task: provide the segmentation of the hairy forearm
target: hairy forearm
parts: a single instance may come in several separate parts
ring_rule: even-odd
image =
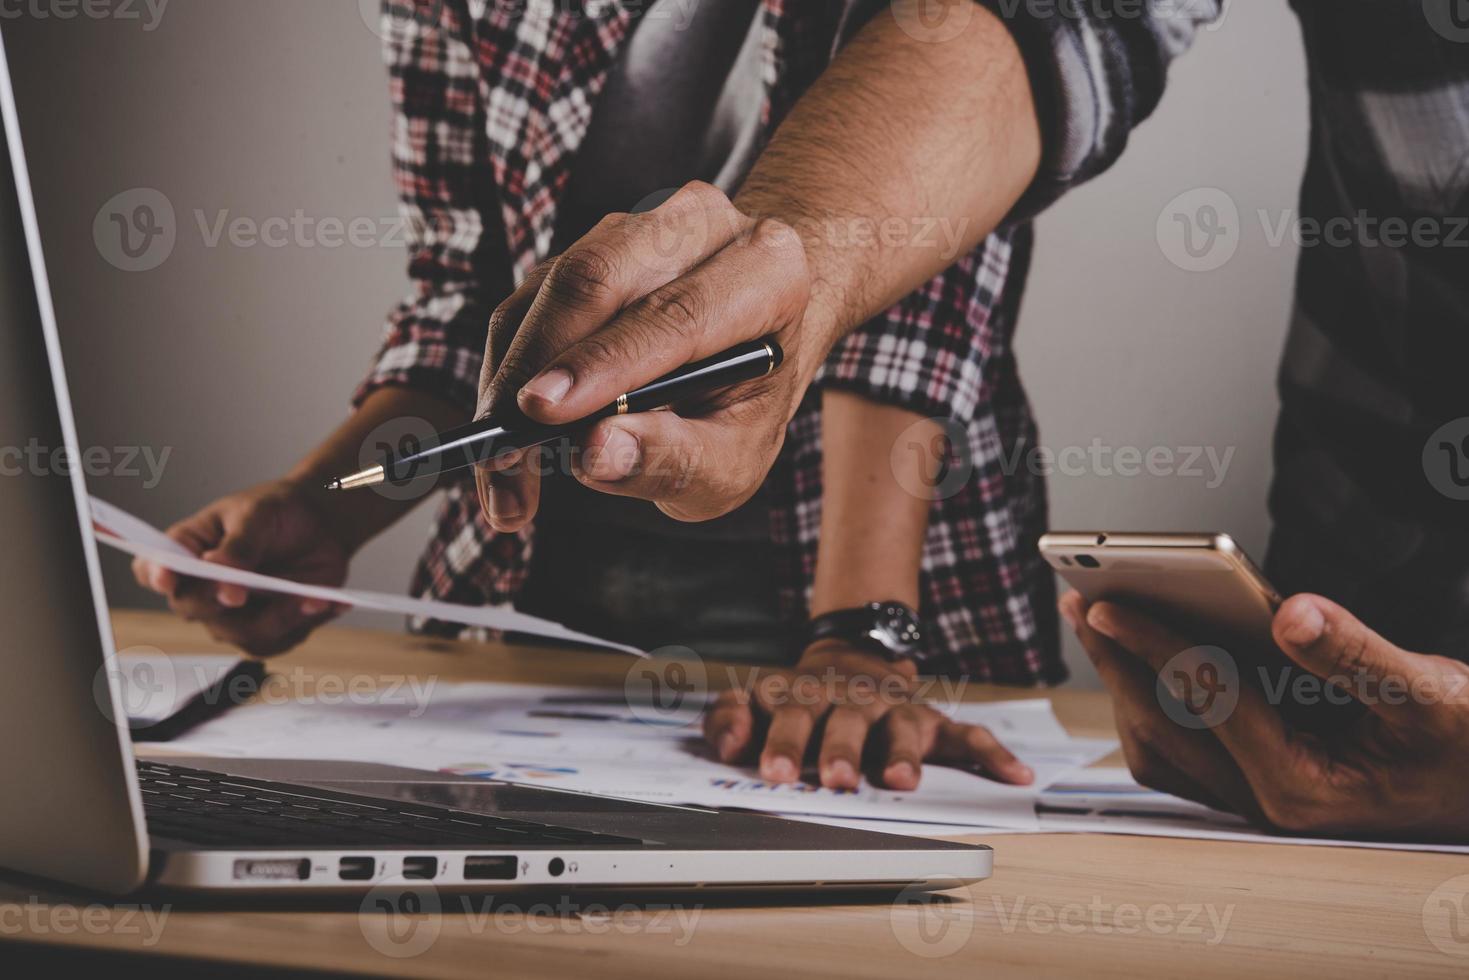
[[[424,431],[442,431],[467,420],[465,411],[430,393],[404,387],[386,387],[373,392],[351,416],[293,468],[286,478],[319,504],[320,513],[350,553],[407,513],[421,498],[403,501],[369,490],[332,493],[321,488],[331,478],[363,468],[366,459],[380,457],[377,447],[366,445],[377,429],[385,423],[402,421]]]
[[[823,511],[811,611],[813,615],[875,601],[898,600],[918,608],[921,555],[928,524],[930,501],[907,488],[927,486],[930,475],[922,470],[930,464],[925,456],[901,450],[900,441],[917,440],[926,446],[942,436],[938,425],[904,409],[875,403],[850,393],[829,389],[823,393]]]
[[[1040,133],[1024,63],[1011,35],[999,19],[978,6],[961,35],[941,42],[915,39],[888,13],[879,14],[851,42],[793,108],[734,200],[745,213],[778,218],[797,228],[805,244],[814,286],[805,326],[820,356],[845,333],[893,304],[966,254],[995,228],[1033,180],[1040,158]]]

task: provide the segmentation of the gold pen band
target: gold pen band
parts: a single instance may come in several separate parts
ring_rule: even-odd
[[[380,464],[355,473],[338,478],[327,485],[328,490],[349,490],[380,485],[385,482],[387,476],[385,467]]]
[[[628,395],[625,393],[618,396],[616,403],[616,413],[620,416],[625,415],[629,413],[629,406]]]

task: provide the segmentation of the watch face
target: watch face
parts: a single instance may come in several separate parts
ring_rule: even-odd
[[[910,610],[900,604],[879,604],[875,610],[877,614],[874,632],[874,637],[892,652],[908,652],[921,641],[922,637],[917,619]]]

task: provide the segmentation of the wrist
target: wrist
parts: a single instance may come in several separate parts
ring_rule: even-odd
[[[891,663],[922,660],[924,631],[917,612],[913,607],[896,600],[888,599],[830,611],[813,615],[809,628],[808,648],[825,641],[873,655]]]
[[[831,247],[830,235],[822,233],[823,220],[773,188],[757,186],[758,180],[753,178],[732,202],[736,208],[755,223],[765,219],[777,221],[793,230],[801,241],[809,290],[804,317],[786,345],[787,360],[793,364],[805,390],[835,345],[863,319],[850,302],[844,299],[855,292],[852,280],[861,278],[861,273],[848,268],[853,256],[836,254]]]
[[[862,607],[875,603],[896,602],[916,610],[920,603],[918,585],[916,580],[897,584],[885,585],[870,583],[840,583],[822,582],[820,588],[814,590],[809,607],[810,618],[814,619],[832,612]]]
[[[917,664],[912,657],[890,657],[881,652],[836,638],[824,638],[809,642],[805,647],[797,664],[809,664],[813,662],[827,663],[840,659],[848,662],[855,657],[873,664],[888,667],[906,664]]]
[[[324,489],[329,476],[300,470],[296,470],[277,480],[276,484],[280,492],[296,500],[315,520],[318,525],[350,560],[380,529],[372,525],[362,507],[342,499],[344,491],[331,492]]]

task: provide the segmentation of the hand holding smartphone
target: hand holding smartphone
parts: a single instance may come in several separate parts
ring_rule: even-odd
[[[1314,677],[1305,685],[1296,682],[1306,675],[1276,647],[1272,632],[1273,617],[1284,599],[1227,533],[1149,533],[1088,531],[1047,533],[1039,540],[1042,557],[1089,602],[1108,601],[1145,613],[1200,646],[1221,647],[1235,660],[1241,679],[1261,689],[1294,724],[1316,729],[1342,724],[1344,708],[1353,711],[1360,708],[1337,691],[1326,695]]]

